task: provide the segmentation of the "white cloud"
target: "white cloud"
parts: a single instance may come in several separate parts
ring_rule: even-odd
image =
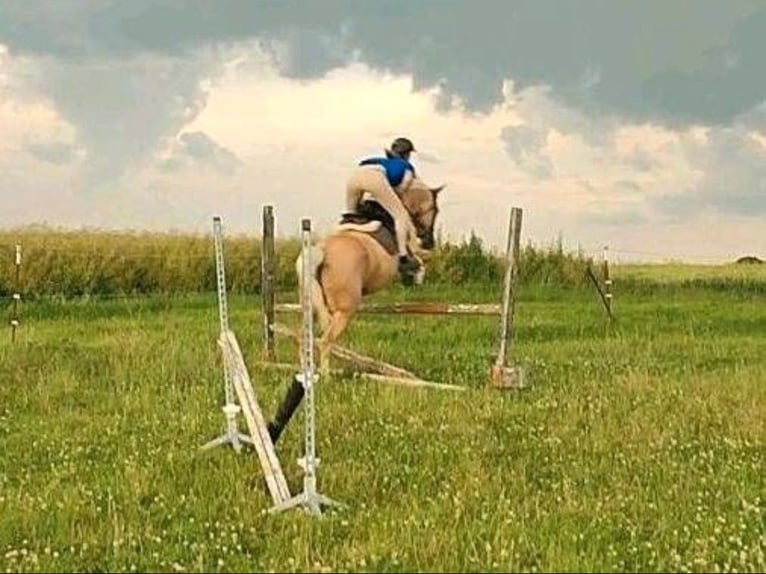
[[[171,145],[166,157],[159,165],[161,170],[173,173],[184,167],[193,166],[212,169],[222,175],[232,175],[243,164],[235,154],[220,145],[202,131],[183,132]]]

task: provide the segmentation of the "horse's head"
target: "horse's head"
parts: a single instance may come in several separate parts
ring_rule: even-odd
[[[426,185],[423,181],[416,177],[412,181],[409,187],[401,196],[402,203],[410,215],[422,248],[431,251],[435,246],[434,231],[435,223],[438,212],[438,195],[446,185],[433,188]]]

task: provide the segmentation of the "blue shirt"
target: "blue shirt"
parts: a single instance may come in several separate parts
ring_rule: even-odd
[[[384,167],[387,179],[389,183],[392,187],[396,187],[403,181],[406,171],[410,171],[414,177],[415,169],[409,161],[396,157],[389,158],[385,157],[373,157],[361,161],[359,165],[380,165]]]

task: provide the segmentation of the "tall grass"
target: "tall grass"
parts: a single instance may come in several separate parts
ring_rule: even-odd
[[[0,298],[15,291],[14,253],[17,242],[24,248],[20,290],[26,299],[54,296],[71,299],[86,296],[106,297],[117,295],[167,294],[210,292],[215,289],[215,267],[213,241],[209,234],[141,233],[98,231],[61,231],[44,228],[24,228],[13,231],[0,231]],[[691,288],[753,295],[766,293],[766,265],[683,266],[673,265],[615,266],[616,290],[622,293],[672,293]],[[473,235],[458,243],[444,242],[428,261],[428,283],[443,286],[500,285],[504,271],[504,254],[487,248],[479,237]],[[552,245],[538,246],[530,244],[523,247],[520,258],[521,284],[561,288],[578,288],[587,284],[585,270],[590,264],[598,274],[600,266],[580,252],[565,252],[560,241]],[[226,237],[224,246],[228,287],[233,293],[248,294],[260,292],[261,238],[240,234]],[[293,292],[297,281],[294,263],[301,247],[297,238],[278,239],[276,249],[276,288]]]
[[[20,288],[27,298],[43,296],[81,297],[85,295],[102,296],[130,294],[207,292],[215,289],[215,268],[213,243],[211,236],[158,233],[134,233],[98,231],[59,231],[47,229],[22,229],[11,232],[0,232],[0,296],[14,292],[14,247],[17,242],[23,245],[23,261]],[[440,246],[428,263],[429,282],[447,285],[499,283],[502,279],[504,267],[503,255],[484,248],[480,238],[474,235],[460,243],[446,243]],[[581,285],[584,280],[584,270],[589,261],[580,254],[565,253],[560,246],[543,248],[527,245],[521,253],[521,277],[523,281],[564,287]],[[225,238],[224,247],[228,285],[233,293],[260,292],[261,243],[259,238],[237,235]],[[276,241],[277,289],[293,289],[297,279],[294,266],[300,247],[297,239],[284,239]]]
[[[110,232],[106,231],[58,231],[46,229],[23,229],[12,232],[0,232],[0,295],[7,295],[14,290],[14,263],[15,243],[21,243],[23,250],[23,257],[20,289],[27,298],[52,295],[66,297],[161,293],[171,294],[210,291],[215,289],[215,264],[212,238],[208,235]],[[260,288],[261,249],[259,240],[243,235],[226,237],[224,246],[228,284],[233,292],[252,292]],[[280,241],[277,256],[277,277],[281,285],[294,285],[293,262],[299,250],[298,240]]]

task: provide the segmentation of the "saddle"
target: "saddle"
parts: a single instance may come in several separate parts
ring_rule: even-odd
[[[343,213],[339,225],[340,230],[351,230],[368,234],[374,239],[391,255],[397,254],[397,249],[395,235],[395,226],[393,217],[375,200],[368,199],[360,202],[356,213]]]

